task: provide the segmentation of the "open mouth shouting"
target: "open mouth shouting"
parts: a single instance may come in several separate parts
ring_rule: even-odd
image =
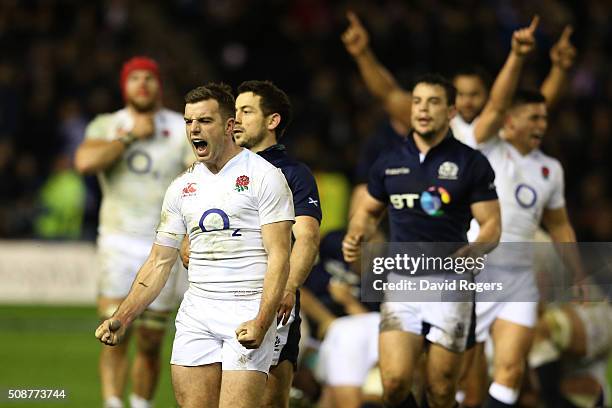
[[[208,142],[202,139],[192,139],[192,143],[195,148],[196,152],[198,156],[204,156],[208,152],[207,145],[208,147]]]

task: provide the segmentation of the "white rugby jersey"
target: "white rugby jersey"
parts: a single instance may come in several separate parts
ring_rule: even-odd
[[[259,298],[263,289],[263,281],[267,266],[267,255],[263,245],[261,225],[295,219],[292,195],[282,171],[255,153],[244,149],[224,166],[218,173],[214,175],[203,163],[196,163],[169,186],[164,199],[160,223],[156,231],[183,235],[189,233],[190,246],[189,279],[193,293],[201,296],[220,299],[245,298]]]
[[[478,145],[478,149],[487,157],[496,175],[495,183],[501,209],[502,223],[502,230],[500,242],[533,242],[537,231],[540,225],[544,209],[558,209],[565,206],[563,169],[559,161],[536,149],[524,156],[517,151],[515,147],[497,135],[484,143]],[[493,252],[489,258],[489,263],[497,263],[496,258],[501,265],[506,263],[532,265],[532,259],[531,254],[518,255],[514,258],[513,251],[525,250],[525,246],[505,246],[503,259],[496,256]]]
[[[155,228],[159,221],[159,212],[166,189],[173,179],[196,159],[186,135],[184,120],[182,115],[166,109],[160,109],[155,116],[155,133],[149,140],[137,140],[128,147],[120,159],[107,169],[97,174],[102,192],[102,198],[98,231],[101,237],[111,237],[117,234],[152,241],[155,235]],[[126,108],[112,113],[98,115],[88,126],[86,132],[86,140],[115,140],[120,130],[130,131],[133,126],[133,119]]]
[[[474,133],[475,125],[479,117],[478,115],[471,123],[466,122],[461,116],[458,112],[450,122],[450,126],[452,131],[455,138],[465,144],[473,148],[476,148]]]

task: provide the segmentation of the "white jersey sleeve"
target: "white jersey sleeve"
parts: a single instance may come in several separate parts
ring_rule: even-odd
[[[553,210],[565,207],[564,188],[564,174],[563,169],[560,163],[555,160],[551,170],[554,184],[552,193],[547,203],[545,208]]]
[[[292,195],[282,171],[278,167],[272,170],[267,172],[262,178],[259,190],[257,193],[260,225],[263,225],[287,220],[294,221],[295,219]]]
[[[88,125],[85,132],[85,138],[88,140],[112,140],[116,137],[116,133],[113,128],[115,116],[114,114],[100,114],[95,117]]]
[[[163,232],[172,234],[185,235],[187,231],[181,211],[181,195],[180,184],[175,180],[168,188],[165,195],[162,207],[159,224],[157,228],[158,233]]]

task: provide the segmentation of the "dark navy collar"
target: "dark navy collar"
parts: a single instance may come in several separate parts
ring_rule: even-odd
[[[261,151],[257,152],[259,154],[269,152],[277,151],[281,151],[282,152],[286,150],[286,148],[283,144],[279,144],[277,143]]]
[[[449,128],[447,135],[437,144],[434,146],[432,146],[426,154],[429,155],[433,152],[444,148],[455,139],[451,129]],[[411,152],[417,154],[417,155],[422,153],[417,146],[414,137],[414,130],[411,130],[407,137],[405,141]]]

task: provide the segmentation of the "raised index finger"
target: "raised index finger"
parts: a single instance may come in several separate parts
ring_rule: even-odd
[[[348,19],[351,26],[359,26],[362,24],[361,23],[357,15],[352,10],[348,10],[346,14],[347,19]]]
[[[540,18],[539,15],[536,14],[533,18],[528,28],[532,33],[536,30],[539,23]]]
[[[570,25],[566,25],[560,37],[560,42],[565,42],[565,43],[569,42],[571,35],[573,32],[573,27]]]

